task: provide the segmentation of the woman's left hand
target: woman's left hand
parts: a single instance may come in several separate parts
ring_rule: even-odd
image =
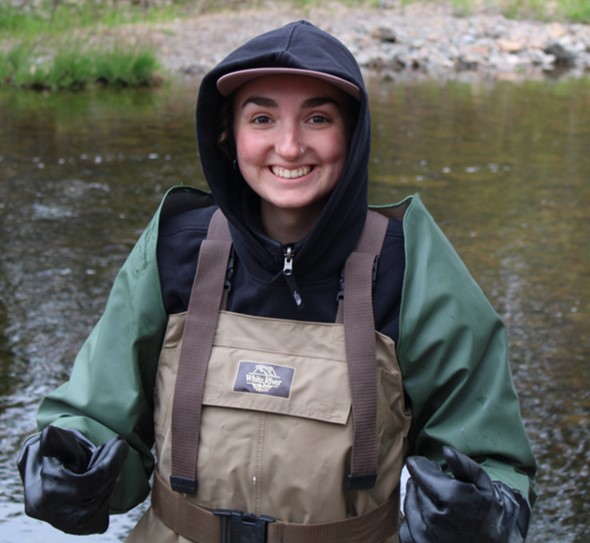
[[[482,467],[470,458],[445,445],[443,454],[453,477],[443,472],[441,466],[424,457],[416,456],[407,458],[407,467],[411,477],[408,482],[404,510],[405,517],[400,528],[400,543],[521,543],[525,541],[531,511],[522,496],[499,481],[492,481]]]

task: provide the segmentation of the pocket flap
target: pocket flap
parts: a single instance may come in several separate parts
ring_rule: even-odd
[[[351,408],[347,366],[345,362],[328,358],[320,359],[281,354],[280,363],[275,356],[270,356],[266,353],[245,353],[222,347],[214,348],[208,369],[203,401],[204,405],[259,411],[311,419],[343,425],[347,423]]]

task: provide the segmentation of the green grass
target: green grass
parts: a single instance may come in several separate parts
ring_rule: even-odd
[[[129,2],[121,1],[115,4],[93,0],[79,0],[74,3],[62,3],[62,0],[40,0],[33,10],[11,7],[8,2],[0,0],[0,34],[6,37],[17,36],[21,38],[43,34],[58,35],[73,28],[89,28],[99,26],[115,26],[123,24],[161,22],[181,16],[188,12],[193,13],[242,9],[252,7],[264,8],[264,2],[260,0],[173,0],[169,5],[144,7]],[[400,6],[416,3],[449,3],[457,15],[468,15],[477,11],[499,12],[511,18],[534,18],[544,20],[554,19],[585,23],[590,23],[590,0],[399,0]],[[322,5],[323,0],[276,0],[280,3],[290,4],[296,7],[305,8]],[[375,6],[380,3],[376,0],[338,0],[343,4],[349,6],[356,5]]]
[[[404,6],[417,3],[428,4],[438,4],[445,3],[451,6],[454,14],[458,16],[468,16],[478,12],[499,13],[511,19],[534,19],[544,21],[552,20],[590,24],[590,0],[399,0],[399,5]]]
[[[83,29],[96,28],[101,26],[111,27],[124,24],[162,22],[181,15],[186,7],[177,3],[167,6],[145,9],[136,5],[122,3],[116,7],[100,2],[82,0],[74,4],[62,4],[57,0],[42,0],[37,8],[33,10],[20,9],[2,4],[0,8],[0,34],[6,37],[17,37],[21,39],[30,39],[39,35],[58,36],[74,29]]]
[[[498,3],[501,12],[506,16],[514,19],[529,18],[545,21],[554,20],[583,23],[590,23],[590,2],[587,0],[556,0],[552,1],[544,0],[495,0],[493,4]]]
[[[121,3],[116,7],[93,1],[81,1],[74,4],[62,4],[57,0],[42,0],[34,10],[19,9],[8,6],[4,3],[0,5],[0,35],[11,43],[7,52],[7,45],[0,49],[0,85],[39,90],[78,90],[97,85],[125,87],[149,86],[159,83],[157,72],[159,65],[153,52],[146,50],[105,50],[99,39],[93,40],[96,45],[85,47],[81,40],[89,41],[88,37],[106,27],[139,22],[146,23],[169,19],[181,14],[181,5],[175,4],[160,8],[144,9],[136,5]],[[73,34],[83,37],[72,38]]]
[[[451,4],[453,9],[453,13],[458,16],[467,16],[471,14],[473,10],[472,0],[451,0]]]
[[[586,0],[562,0],[563,8],[569,20],[576,22],[583,23],[590,23],[590,3]]]
[[[467,16],[477,12],[500,13],[511,19],[534,19],[544,21],[554,20],[567,22],[590,23],[590,0],[448,0],[453,9],[453,13],[459,16]],[[441,3],[441,0],[400,0],[400,5],[408,5],[414,3]]]
[[[105,86],[126,87],[152,86],[158,83],[157,71],[159,66],[156,57],[149,51],[118,51],[84,52],[75,47],[60,50],[50,59],[39,59],[27,45],[19,44],[6,53],[0,53],[0,85],[26,89],[59,91],[57,90],[79,90],[99,85]]]

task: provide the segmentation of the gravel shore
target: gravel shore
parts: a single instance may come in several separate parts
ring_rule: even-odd
[[[245,40],[265,31],[294,20],[304,18],[337,36],[348,46],[364,69],[374,71],[389,79],[424,77],[435,78],[463,77],[532,78],[565,73],[572,75],[590,75],[590,25],[522,20],[515,21],[496,14],[478,13],[465,17],[454,16],[449,3],[426,4],[418,3],[403,7],[397,1],[381,1],[381,8],[356,8],[327,3],[320,8],[296,9],[272,2],[256,9],[242,10],[217,14],[189,15],[182,19],[155,25],[135,25],[110,31],[108,36],[120,41],[152,45],[165,69],[174,73],[199,77]]]

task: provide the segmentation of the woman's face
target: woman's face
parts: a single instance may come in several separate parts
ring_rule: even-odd
[[[284,210],[297,211],[317,217],[327,196],[337,183],[342,173],[346,159],[348,143],[345,106],[350,103],[347,95],[332,85],[316,78],[297,75],[272,75],[258,78],[242,86],[236,93],[234,100],[234,123],[233,127],[239,168],[248,185],[260,196],[264,212]]]

